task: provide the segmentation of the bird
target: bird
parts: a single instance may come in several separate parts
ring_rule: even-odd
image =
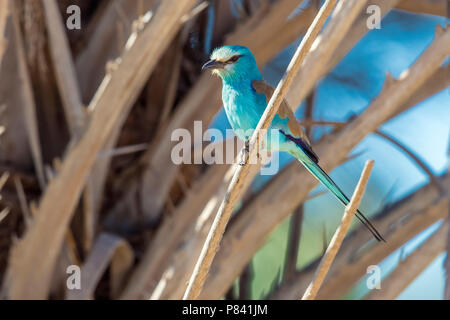
[[[210,60],[202,66],[202,70],[210,70],[222,79],[222,101],[229,122],[234,132],[239,138],[248,143],[252,130],[256,129],[258,123],[275,89],[265,82],[260,72],[255,58],[248,47],[237,45],[227,45],[215,49],[210,56]],[[294,157],[346,207],[350,200],[341,189],[319,165],[319,158],[312,148],[310,142],[301,125],[297,120],[292,110],[284,99],[275,115],[268,131],[278,130],[278,143],[266,147],[289,153]],[[358,208],[356,215],[361,222],[372,234],[379,241],[386,241],[368,219],[367,219]],[[270,141],[268,132],[266,141]]]

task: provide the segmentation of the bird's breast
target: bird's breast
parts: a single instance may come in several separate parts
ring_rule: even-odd
[[[231,126],[235,132],[241,139],[246,140],[251,134],[251,130],[255,129],[264,110],[265,105],[265,101],[261,102],[256,93],[251,90],[247,90],[243,88],[238,89],[226,86],[223,87],[222,96],[223,102],[226,113]],[[249,132],[249,133],[243,135],[242,131]]]

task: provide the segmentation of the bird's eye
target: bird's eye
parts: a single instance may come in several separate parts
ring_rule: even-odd
[[[243,55],[236,55],[232,57],[226,62],[229,63],[233,63],[238,61],[242,56]]]

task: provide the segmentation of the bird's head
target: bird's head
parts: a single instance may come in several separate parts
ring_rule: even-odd
[[[214,50],[210,57],[210,60],[203,65],[202,70],[207,69],[211,69],[213,74],[215,74],[222,78],[223,81],[227,81],[245,79],[256,80],[260,80],[261,76],[257,66],[256,61],[252,53],[247,47],[234,45],[235,46],[226,46],[220,47]]]

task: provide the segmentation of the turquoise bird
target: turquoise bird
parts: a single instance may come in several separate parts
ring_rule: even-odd
[[[248,48],[243,46],[223,46],[213,51],[209,61],[203,65],[202,70],[209,69],[222,79],[222,100],[229,121],[236,135],[244,141],[248,141],[251,135],[251,130],[255,129],[274,91],[272,87],[263,81],[254,56]],[[272,128],[279,131],[277,144],[273,144],[272,150],[276,148],[280,151],[288,152],[292,155],[344,205],[349,204],[349,199],[323,169],[318,165],[319,159],[312,149],[302,127],[285,101],[283,101],[277,114],[274,118],[265,140],[271,141],[269,136]],[[368,229],[378,241],[385,241],[368,219],[358,210],[356,216]],[[268,144],[267,148],[272,148]]]

